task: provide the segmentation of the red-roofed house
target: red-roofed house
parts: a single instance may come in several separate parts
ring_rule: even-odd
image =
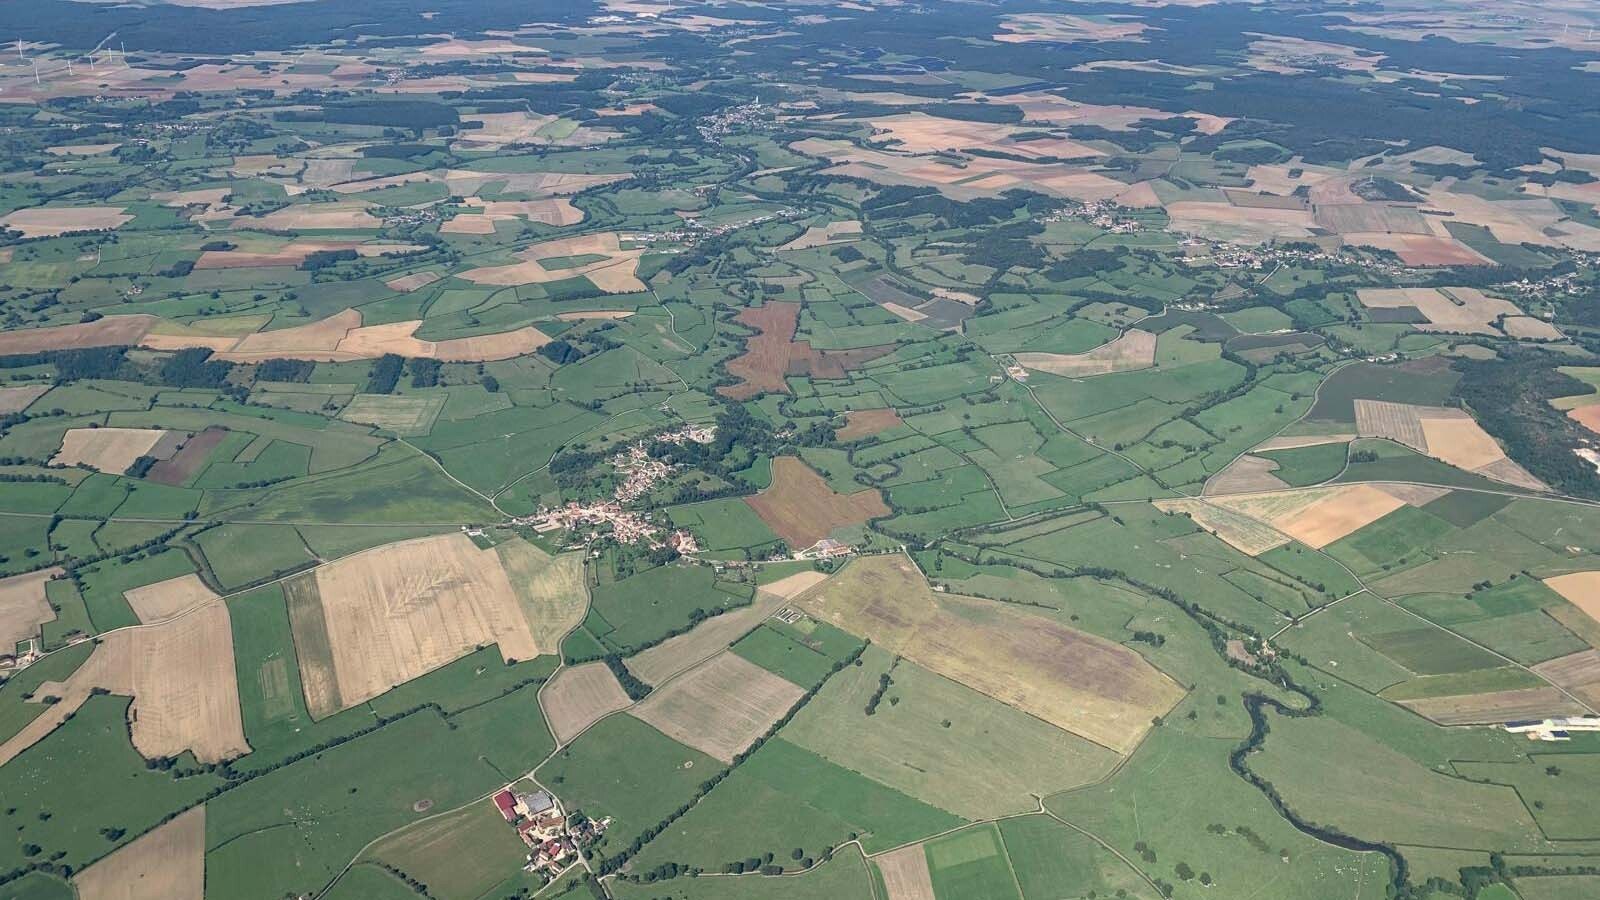
[[[508,823],[515,823],[518,817],[515,810],[516,800],[512,792],[506,788],[493,795],[494,803]]]

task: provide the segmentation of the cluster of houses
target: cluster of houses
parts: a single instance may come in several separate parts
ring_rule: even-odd
[[[596,821],[577,814],[568,816],[554,796],[543,790],[526,793],[507,787],[493,795],[492,801],[507,823],[516,829],[518,836],[529,849],[525,871],[541,872],[553,878],[577,861],[582,848],[590,845],[603,834],[611,822],[610,818]]]

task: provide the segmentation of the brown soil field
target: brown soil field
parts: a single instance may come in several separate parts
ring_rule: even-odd
[[[629,712],[673,739],[729,764],[744,751],[804,696],[805,690],[733,653],[725,652],[652,692]]]
[[[72,428],[64,434],[61,448],[52,459],[52,463],[71,466],[81,464],[109,474],[123,474],[135,460],[149,452],[164,435],[164,431],[152,429],[116,428]]]
[[[1256,556],[1266,551],[1289,543],[1289,538],[1268,525],[1237,512],[1202,500],[1177,499],[1155,501],[1154,505],[1162,511],[1188,515],[1199,526],[1246,555]]]
[[[37,637],[40,626],[56,619],[56,614],[48,602],[45,590],[46,583],[64,571],[59,567],[50,568],[0,579],[0,655],[10,655],[17,642]]]
[[[51,388],[51,384],[38,384],[0,388],[0,415],[8,414],[22,411]]]
[[[1584,571],[1544,579],[1544,584],[1554,590],[1580,610],[1596,621],[1600,623],[1600,571]]]
[[[146,758],[175,757],[189,749],[200,762],[218,762],[251,752],[243,731],[229,617],[225,603],[215,602],[160,624],[123,629],[104,635],[88,659],[64,682],[43,684],[35,693],[35,698],[58,697],[58,701],[0,747],[0,766],[46,736],[81,706],[95,688],[134,698],[129,710],[132,745]]]
[[[677,635],[626,660],[625,665],[634,676],[651,685],[658,684],[724,650],[781,608],[786,600],[781,596],[764,590],[758,593],[751,605],[723,613],[705,620],[687,632]]]
[[[1592,432],[1600,435],[1600,403],[1596,403],[1569,410],[1566,415]]]
[[[219,598],[196,574],[192,573],[125,591],[123,596],[143,624],[150,625],[167,620]]]
[[[515,254],[523,261],[514,264],[476,268],[460,273],[458,277],[480,284],[507,285],[543,284],[583,276],[605,291],[612,293],[640,292],[646,289],[636,276],[638,262],[644,253],[643,249],[622,250],[618,234],[608,232],[552,240],[533,245]],[[539,260],[586,255],[604,256],[603,260],[568,268],[546,269]]]
[[[1056,726],[1124,754],[1134,749],[1155,716],[1164,714],[1183,697],[1183,689],[1133,651],[1115,643],[1069,628],[1049,618],[990,601],[934,592],[910,560],[902,556],[872,556],[855,559],[836,576],[800,597],[796,603],[811,615],[871,641],[945,677],[977,690]]]
[[[124,207],[88,207],[34,208],[20,209],[0,218],[0,225],[21,232],[25,238],[50,237],[73,232],[111,230],[131,221],[134,217],[125,213]]]
[[[1593,706],[1600,706],[1600,650],[1589,649],[1543,662],[1532,667],[1532,671],[1558,686],[1575,694]]]
[[[762,306],[743,309],[734,317],[737,322],[755,330],[757,334],[747,339],[744,353],[728,362],[727,371],[741,380],[737,385],[718,387],[718,392],[733,399],[744,400],[765,392],[789,393],[784,377],[787,372],[792,344],[791,340],[798,322],[800,304],[789,302],[767,302]]]
[[[606,663],[601,660],[561,669],[540,694],[540,702],[550,728],[558,743],[563,745],[571,741],[596,721],[608,714],[626,708],[632,702]]]
[[[553,557],[526,541],[515,539],[502,542],[495,547],[495,552],[516,594],[531,633],[541,653],[557,654],[562,639],[581,622],[587,611],[588,595],[581,553],[566,553]]]
[[[873,862],[881,873],[888,900],[936,900],[924,848],[919,842],[873,858]]]
[[[890,408],[854,410],[845,413],[846,425],[836,431],[836,439],[840,441],[851,441],[877,434],[900,425],[902,421],[895,410]]]
[[[176,486],[181,485],[196,475],[205,464],[211,452],[228,434],[228,430],[218,427],[210,427],[187,438],[175,453],[152,466],[146,474],[147,479],[159,483]]]
[[[401,276],[385,281],[385,286],[391,290],[400,293],[407,293],[438,281],[441,276],[431,271],[424,271]]]
[[[77,874],[73,881],[80,900],[202,900],[204,892],[205,805],[199,804],[121,847]]]
[[[737,384],[717,387],[717,392],[734,399],[749,399],[763,392],[788,393],[786,375],[807,375],[827,379],[845,378],[849,371],[890,353],[895,349],[891,344],[848,350],[816,350],[806,341],[793,341],[800,308],[798,302],[770,301],[761,306],[742,309],[734,319],[758,333],[747,339],[744,352],[727,363],[728,372],[741,380]]]
[[[487,644],[497,644],[505,660],[526,660],[538,655],[539,649],[511,583],[494,550],[481,550],[461,532],[388,544],[321,566],[309,577],[316,591],[301,583],[290,589],[290,609],[308,708],[315,719],[358,704]]]
[[[1420,267],[1493,265],[1492,261],[1453,239],[1434,236],[1365,233],[1344,235],[1346,243],[1394,251],[1406,265]]]
[[[108,316],[91,323],[87,323],[0,332],[0,355],[11,355],[53,350],[138,344],[141,338],[150,330],[157,320],[154,316],[142,315]]]
[[[97,144],[60,145],[45,148],[47,153],[58,156],[90,156],[106,154],[122,145],[119,143],[101,143]]]
[[[1362,484],[1213,498],[1211,503],[1265,523],[1313,548],[1319,549],[1373,522],[1404,505],[1403,501],[1372,485]]]
[[[1551,686],[1468,695],[1401,701],[1402,705],[1435,722],[1444,725],[1498,724],[1510,721],[1580,714],[1587,710]]]
[[[1210,478],[1205,484],[1202,493],[1206,495],[1218,495],[1269,491],[1288,488],[1288,484],[1272,474],[1280,466],[1275,460],[1245,454]]]
[[[877,490],[869,488],[849,494],[838,494],[804,462],[795,457],[777,457],[772,462],[772,483],[767,489],[752,497],[746,498],[746,502],[768,526],[794,549],[803,549],[826,537],[837,528],[861,524],[874,517],[888,515],[890,511]]]
[[[1139,329],[1134,329],[1101,346],[1080,354],[1068,354],[1025,352],[1014,354],[1017,363],[1030,370],[1070,377],[1083,377],[1149,368],[1154,364],[1157,341],[1156,335]]]

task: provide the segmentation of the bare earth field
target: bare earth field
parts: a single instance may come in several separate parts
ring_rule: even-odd
[[[509,265],[476,268],[460,273],[458,277],[480,284],[503,285],[523,285],[548,283],[583,276],[607,293],[627,293],[645,291],[645,285],[636,278],[637,265],[644,249],[622,250],[618,234],[612,232],[557,239],[537,244],[518,252],[521,262]],[[603,259],[569,268],[546,268],[539,260],[600,255]]]
[[[627,707],[631,700],[605,662],[596,661],[562,669],[540,694],[540,702],[551,729],[559,744],[566,744],[603,716]]]
[[[202,900],[204,892],[205,806],[201,803],[141,836],[80,872],[73,880],[80,900]]]
[[[845,414],[846,425],[836,431],[836,438],[841,441],[850,441],[873,435],[897,426],[903,422],[893,408],[881,408],[865,410],[852,410]]]
[[[1435,722],[1445,725],[1495,724],[1511,721],[1573,715],[1585,712],[1582,706],[1552,687],[1543,687],[1468,695],[1401,701],[1402,705]]]
[[[881,873],[888,900],[934,900],[935,894],[923,844],[917,843],[875,857],[873,861]]]
[[[301,584],[289,590],[291,622],[295,633],[308,709],[316,719],[363,702],[483,646],[496,643],[505,660],[529,660],[540,653],[516,594],[494,550],[480,550],[465,534],[455,533],[389,544],[326,564],[304,578],[316,587]]]
[[[52,459],[53,463],[64,465],[85,465],[98,471],[110,474],[123,474],[139,457],[148,453],[167,432],[155,429],[113,428],[69,429],[64,435],[61,448]]]
[[[1030,370],[1070,377],[1083,377],[1149,368],[1154,364],[1157,340],[1155,334],[1134,328],[1106,344],[1080,354],[1068,354],[1025,352],[1015,354],[1017,363]]]
[[[56,614],[49,603],[45,591],[45,583],[64,572],[59,566],[46,569],[0,579],[0,654],[10,655],[16,643],[37,636],[40,626],[56,619]]]
[[[746,502],[768,526],[794,549],[808,548],[838,528],[864,523],[872,517],[889,515],[890,510],[876,489],[868,488],[848,494],[836,494],[822,478],[797,457],[778,457],[772,461],[772,484],[756,496],[746,498]]]
[[[629,712],[668,736],[729,764],[804,696],[805,690],[733,653],[727,651],[654,691]]]
[[[1546,661],[1533,666],[1532,670],[1542,677],[1584,699],[1592,706],[1600,705],[1600,650],[1589,649]]]
[[[0,388],[0,415],[8,414],[22,411],[51,388],[50,384],[40,384]]]
[[[218,601],[161,624],[124,629],[104,635],[89,658],[65,682],[40,685],[35,698],[58,697],[58,701],[0,747],[0,765],[48,735],[77,709],[95,688],[134,698],[129,710],[132,745],[146,758],[175,757],[190,749],[200,762],[218,762],[248,753],[239,704],[230,621],[226,605]]]
[[[107,316],[94,322],[33,329],[23,329],[0,332],[0,355],[11,355],[53,350],[137,344],[156,322],[156,317],[145,315]]]
[[[1252,455],[1243,455],[1210,478],[1204,486],[1203,493],[1210,495],[1217,495],[1266,491],[1288,488],[1288,484],[1272,474],[1280,467],[1276,461]]]
[[[854,240],[861,235],[862,223],[856,220],[834,222],[809,227],[805,233],[779,248],[783,250],[809,249]]]
[[[385,286],[394,291],[402,293],[407,293],[418,289],[439,280],[440,276],[433,272],[425,271],[401,276],[385,281]]]
[[[1019,612],[1000,603],[933,592],[914,565],[902,556],[868,556],[853,561],[836,576],[802,596],[797,603],[811,615],[865,638],[926,668],[1119,753],[1129,752],[1147,731],[1154,716],[1163,714],[1182,698],[1184,690],[1130,649],[1032,614]]]
[[[196,574],[193,573],[125,591],[123,596],[143,624],[150,625],[168,620],[186,611],[220,598]]]

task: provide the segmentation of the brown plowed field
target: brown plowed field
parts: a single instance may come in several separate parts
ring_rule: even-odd
[[[734,320],[758,332],[747,340],[745,352],[727,363],[728,373],[741,379],[739,384],[719,387],[718,392],[733,399],[744,400],[762,393],[789,393],[784,379],[787,372],[792,346],[791,340],[797,325],[800,307],[797,303],[771,301],[762,306],[742,309]]]
[[[632,702],[605,661],[596,661],[563,669],[553,678],[540,695],[540,702],[552,732],[559,744],[566,744],[603,716],[627,707]]]
[[[1119,753],[1131,752],[1151,725],[1152,718],[1167,713],[1185,694],[1181,687],[1128,648],[1059,624],[1055,620],[996,602],[934,592],[908,558],[896,555],[859,557],[824,584],[802,595],[796,604],[814,617],[863,637],[934,672]]]
[[[1469,695],[1402,701],[1402,705],[1435,722],[1445,725],[1494,724],[1519,720],[1573,715],[1586,712],[1581,706],[1552,686]]]
[[[744,751],[804,696],[805,690],[733,653],[727,651],[654,692],[629,712],[673,739],[727,763]]]
[[[204,892],[205,809],[202,803],[150,831],[83,870],[74,880],[80,900],[202,900]]]
[[[893,408],[874,409],[849,411],[845,414],[846,424],[835,433],[838,441],[850,441],[873,435],[897,426],[903,422]]]
[[[219,427],[210,427],[188,438],[172,456],[153,465],[146,474],[146,478],[159,483],[176,486],[181,485],[191,478],[205,465],[210,453],[227,435],[227,430]]]
[[[889,515],[890,511],[876,489],[869,488],[849,494],[836,494],[826,482],[801,460],[794,457],[780,457],[772,460],[772,484],[756,496],[746,498],[746,502],[768,526],[794,549],[810,547],[837,528],[865,523],[870,518]]]
[[[793,341],[800,309],[798,302],[770,301],[761,306],[742,309],[734,319],[758,333],[747,339],[745,352],[727,363],[727,371],[740,379],[740,383],[718,387],[718,392],[733,399],[745,400],[763,393],[789,393],[785,377],[789,375],[834,379],[843,378],[852,370],[894,351],[893,344],[846,350],[816,350],[806,341]]]

